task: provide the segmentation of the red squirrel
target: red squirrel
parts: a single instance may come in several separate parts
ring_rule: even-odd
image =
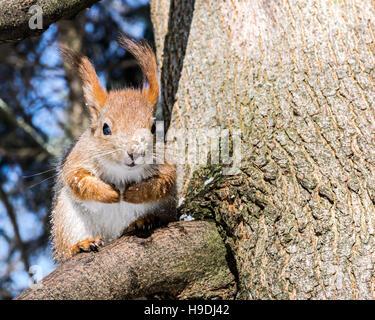
[[[82,251],[97,251],[99,246],[120,237],[123,233],[137,229],[153,227],[157,222],[165,223],[176,219],[176,169],[167,163],[159,164],[144,161],[146,151],[153,140],[154,115],[159,93],[155,53],[145,41],[136,42],[122,35],[119,43],[136,58],[147,81],[141,89],[127,89],[107,91],[101,87],[94,68],[86,57],[63,47],[61,49],[64,59],[76,69],[82,81],[84,96],[91,118],[91,125],[80,137],[64,161],[58,174],[52,217],[52,241],[55,260],[61,262]]]

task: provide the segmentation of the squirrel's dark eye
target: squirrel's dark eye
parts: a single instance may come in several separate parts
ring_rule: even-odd
[[[154,122],[151,128],[151,133],[154,134],[156,130],[156,127],[155,122]]]
[[[110,127],[109,128],[108,124],[104,123],[103,128],[103,134],[106,135],[111,135],[112,133]]]

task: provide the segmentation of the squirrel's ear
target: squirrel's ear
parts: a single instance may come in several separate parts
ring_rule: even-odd
[[[96,120],[107,99],[107,92],[101,87],[97,76],[94,68],[90,62],[87,57],[75,52],[64,46],[60,46],[60,50],[65,61],[72,65],[78,73],[82,81],[83,90],[87,106],[88,106],[93,121]]]
[[[155,55],[152,49],[148,43],[143,40],[136,42],[125,35],[121,35],[119,39],[119,43],[123,48],[131,53],[137,60],[145,77],[146,77],[149,86],[144,85],[142,91],[147,101],[155,108],[159,95],[159,85],[158,81],[156,60]]]

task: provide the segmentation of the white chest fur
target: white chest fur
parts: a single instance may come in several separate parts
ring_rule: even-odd
[[[101,171],[105,174],[101,174],[100,177],[106,181],[114,184],[118,186],[118,187],[124,184],[124,183],[135,182],[137,183],[147,178],[152,175],[154,171],[153,167],[146,164],[137,166],[131,168],[125,165],[107,161],[106,162],[99,160],[99,164],[101,168]]]
[[[115,204],[107,204],[91,201],[81,201],[74,199],[69,190],[63,188],[60,194],[61,200],[65,205],[64,212],[66,224],[69,224],[66,229],[70,232],[69,238],[73,244],[86,238],[102,236],[104,241],[108,242],[120,237],[123,232],[132,222],[145,215],[156,210],[161,202],[156,202],[144,204],[133,204],[122,201]]]
[[[112,204],[107,204],[91,201],[87,202],[81,202],[82,211],[82,215],[88,228],[93,232],[95,236],[101,235],[105,241],[111,241],[119,237],[126,228],[134,221],[152,211],[157,207],[157,203],[137,204],[133,204],[122,201],[120,203]]]
[[[119,203],[109,204],[93,201],[82,201],[75,199],[67,187],[63,187],[60,193],[60,199],[64,206],[63,210],[65,218],[65,224],[69,224],[66,229],[69,230],[69,238],[72,244],[87,238],[102,236],[105,242],[111,241],[119,237],[130,224],[145,215],[156,210],[161,206],[163,201],[154,202],[142,204],[134,204],[122,201]],[[128,170],[122,166],[107,163],[105,166],[105,176],[100,177],[106,181],[114,184],[122,191],[122,186],[130,182],[138,182],[146,178],[152,174],[153,170],[148,165],[132,168]]]

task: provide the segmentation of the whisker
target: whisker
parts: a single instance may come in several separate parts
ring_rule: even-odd
[[[63,166],[63,164],[59,165],[58,165],[53,168],[37,173],[30,175],[23,176],[21,177],[25,179],[30,178],[42,175],[49,172],[55,171],[62,168]],[[82,163],[84,164],[89,162],[90,160],[98,158],[103,157],[112,153],[120,151],[121,150],[119,147],[119,149],[103,152],[94,156],[89,159],[85,159]],[[58,173],[50,177],[51,178],[55,176],[57,176]]]
[[[88,163],[92,161],[92,159],[98,159],[108,155],[119,151],[123,149],[120,148],[118,149],[105,152],[101,153],[103,154],[95,155],[95,156],[80,162],[80,164],[83,164]],[[68,169],[68,171],[64,172],[68,174],[76,170],[77,170],[77,168],[73,168],[72,169]]]
[[[55,177],[55,175],[50,177],[49,177],[32,185],[27,187],[27,189],[30,189],[40,184],[41,184],[46,181]]]
[[[52,169],[47,170],[34,174],[30,175],[22,176],[22,178],[29,178],[41,175],[46,173],[49,172],[56,170],[56,168],[52,168]]]

